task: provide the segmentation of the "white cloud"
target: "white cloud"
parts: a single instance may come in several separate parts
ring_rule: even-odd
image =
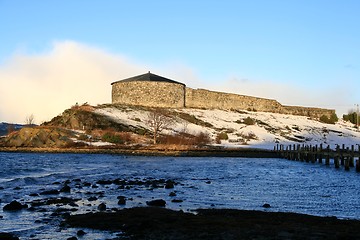
[[[52,49],[48,52],[39,55],[17,54],[13,56],[4,64],[0,68],[0,121],[17,122],[24,122],[27,115],[34,114],[37,123],[48,120],[57,115],[67,108],[76,103],[81,103],[88,102],[91,104],[107,103],[111,101],[111,82],[137,74],[144,72],[144,67],[139,64],[132,63],[124,57],[111,54],[96,48],[91,47],[71,41],[55,42]]]

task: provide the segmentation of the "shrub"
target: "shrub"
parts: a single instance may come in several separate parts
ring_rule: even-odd
[[[243,122],[244,124],[249,125],[254,125],[255,124],[255,120],[249,117],[248,117],[244,119]]]
[[[221,140],[228,140],[228,136],[226,132],[222,132],[220,133],[216,136],[216,140],[215,138],[217,144],[220,144],[221,142]]]
[[[200,132],[196,135],[195,136],[193,140],[193,143],[194,145],[203,146],[211,143],[211,139],[208,133],[202,132]]]
[[[338,118],[336,114],[334,112],[330,117],[330,119],[328,116],[324,115],[321,116],[319,120],[321,120],[319,121],[327,124],[336,124],[334,123],[338,121]]]
[[[112,132],[109,132],[105,133],[102,137],[102,141],[107,142],[118,144],[120,144],[124,143],[124,142],[119,135],[116,134]]]
[[[164,144],[181,145],[189,145],[202,146],[211,143],[211,139],[208,133],[201,132],[195,135],[192,135],[184,133],[181,133],[173,135],[164,135],[158,138],[159,142]]]
[[[78,140],[87,141],[89,139],[87,135],[85,134],[80,134],[78,138]]]

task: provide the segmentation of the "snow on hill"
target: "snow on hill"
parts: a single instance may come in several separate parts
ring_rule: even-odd
[[[250,147],[268,149],[273,149],[276,144],[310,144],[314,145],[322,143],[325,146],[330,145],[331,148],[335,148],[336,144],[344,144],[347,146],[360,144],[360,132],[350,123],[341,120],[335,124],[325,124],[307,117],[272,113],[243,111],[239,112],[234,111],[214,110],[192,109],[169,109],[172,116],[176,116],[174,124],[163,132],[169,134],[179,132],[186,132],[191,134],[195,134],[201,132],[207,132],[214,141],[214,145],[229,147]],[[149,109],[145,108],[125,107],[117,107],[109,105],[105,105],[96,108],[95,113],[106,116],[119,123],[137,127],[149,128],[146,122],[148,117]],[[216,136],[220,133],[224,133],[228,136],[228,140],[221,140],[221,144],[215,144]]]

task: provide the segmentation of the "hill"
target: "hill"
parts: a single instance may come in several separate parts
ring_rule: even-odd
[[[8,135],[9,131],[18,130],[22,128],[24,126],[20,124],[15,124],[2,122],[1,124],[0,122],[0,136]]]
[[[250,148],[273,149],[276,144],[323,144],[335,148],[336,144],[342,144],[349,145],[358,143],[360,133],[351,123],[340,120],[334,124],[327,124],[308,117],[264,112],[215,110],[181,108],[183,109],[166,109],[166,115],[170,123],[162,132],[158,142],[165,144],[198,144],[191,139],[200,136],[209,137],[205,143],[216,147],[235,148]],[[36,144],[24,135],[26,130],[19,131],[2,141],[8,146],[16,146],[31,147],[36,146],[40,147],[67,146],[110,146],[116,144],[133,144],[152,145],[152,131],[148,122],[150,113],[155,110],[151,108],[109,104],[105,105],[93,106],[86,105],[73,107],[64,111],[61,115],[55,117],[38,128],[43,130],[32,131],[32,135],[37,135]],[[57,137],[67,141],[63,142],[54,141]],[[46,136],[51,137],[53,142],[46,140]],[[47,127],[53,129],[44,132]]]

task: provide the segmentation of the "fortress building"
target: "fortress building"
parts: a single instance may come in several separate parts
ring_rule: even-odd
[[[112,104],[119,104],[145,106],[152,107],[175,108],[195,108],[210,109],[233,110],[246,110],[268,112],[307,116],[317,118],[324,115],[329,117],[335,113],[335,110],[293,106],[284,106],[275,100],[234,94],[211,91],[203,89],[196,89],[188,88],[185,84],[166,78],[148,72],[148,73],[141,75],[118,81],[112,83]]]

